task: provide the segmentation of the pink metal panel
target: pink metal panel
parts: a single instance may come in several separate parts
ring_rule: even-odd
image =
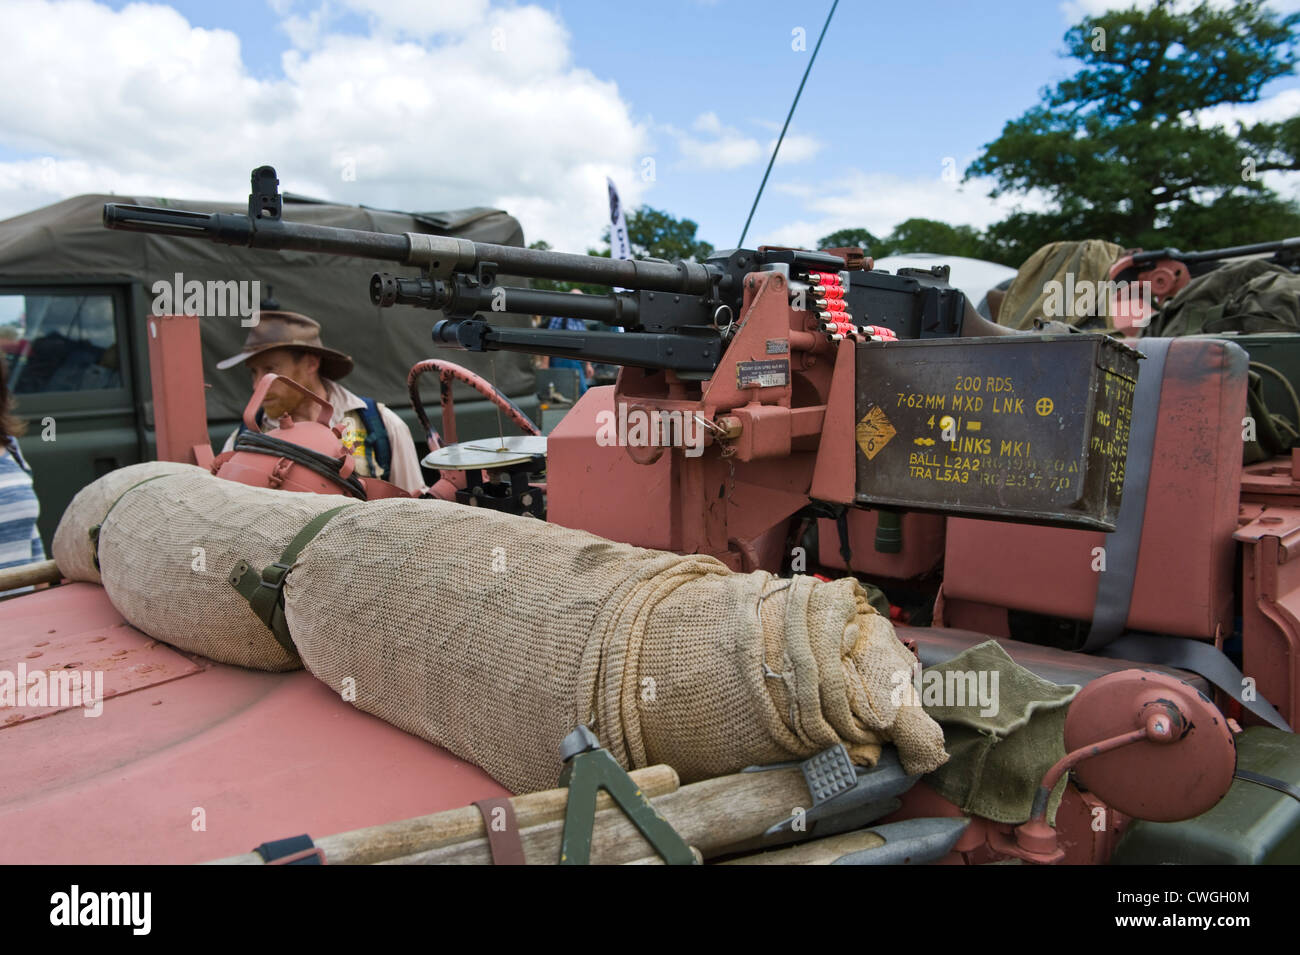
[[[78,674],[79,685],[87,684],[80,697],[85,701],[87,691],[104,700],[166,682],[199,671],[198,665],[167,647],[147,638],[142,642],[140,632],[125,624],[99,628],[64,627],[64,632],[45,626],[45,620],[28,618],[16,629],[0,636],[0,671],[18,675],[20,684],[37,671],[43,671],[41,682],[48,685],[56,674],[69,671]],[[69,707],[65,705],[0,705],[0,729],[14,726],[23,721],[50,716]],[[97,679],[82,679],[97,673],[101,676]]]
[[[74,709],[19,723],[0,733],[0,832],[0,863],[191,863],[242,853],[265,841],[302,833],[319,836],[465,805],[508,793],[476,767],[354,708],[305,671],[276,675],[192,659],[193,671],[165,682],[129,686],[106,702],[101,717],[87,718]],[[113,638],[132,655],[143,655],[156,642],[125,624],[98,585],[70,584],[6,601],[3,647],[31,637],[33,620],[45,621],[72,645],[92,632],[117,628]]]
[[[147,334],[158,460],[207,465],[203,458],[210,458],[200,340],[199,319],[192,315],[147,316]]]
[[[836,503],[851,504],[856,497],[856,445],[854,437],[855,419],[856,385],[855,342],[846,339],[837,345],[825,413],[823,438],[818,447],[816,464],[809,493],[812,498]]]
[[[847,513],[847,526],[853,571],[872,577],[880,576],[906,580],[932,571],[943,558],[946,520],[942,515],[906,512],[901,515],[902,549],[899,553],[882,553],[875,550],[875,538],[879,511],[854,509]],[[845,569],[845,563],[840,553],[840,540],[836,521],[821,518],[818,522],[819,563],[827,567]]]
[[[1242,567],[1243,673],[1255,679],[1259,693],[1274,705],[1292,727],[1300,725],[1300,560],[1300,508],[1284,504],[1272,504],[1239,529],[1235,538],[1244,544]]]
[[[1234,542],[1242,477],[1241,421],[1246,412],[1246,376],[1239,347],[1219,340],[1174,339],[1166,363],[1137,571],[1128,622],[1130,628],[1206,639],[1232,630]],[[944,588],[947,598],[1084,620],[1091,619],[1099,580],[1094,549],[1105,545],[1104,533],[952,518],[948,519]]]
[[[595,439],[600,411],[615,414],[615,387],[607,386],[590,388],[552,431],[547,443],[548,518],[550,522],[595,533],[612,540],[649,548],[672,549],[673,515],[678,505],[672,454],[661,455],[652,465],[635,464],[624,447],[599,445]]]

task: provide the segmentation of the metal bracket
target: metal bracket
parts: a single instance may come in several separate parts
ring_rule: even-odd
[[[637,785],[606,749],[601,747],[594,733],[584,725],[580,725],[561,742],[560,753],[565,765],[558,784],[569,789],[559,861],[561,865],[589,865],[598,791],[603,788],[668,865],[693,865],[698,863],[694,853],[667,821],[662,817]]]
[[[875,767],[855,768],[844,744],[838,744],[804,761],[748,767],[742,772],[755,772],[798,767],[802,771],[812,797],[813,806],[770,827],[764,834],[767,839],[797,832],[811,838],[818,822],[824,822],[871,804],[882,803],[906,792],[919,777],[904,773],[895,750],[884,749]]]
[[[279,192],[279,182],[275,169],[269,166],[261,166],[251,172],[251,187],[248,206],[250,219],[280,221],[282,212],[282,198]]]
[[[333,516],[350,505],[345,504],[317,514],[287,545],[279,558],[259,572],[245,560],[239,561],[228,577],[228,582],[249,604],[254,613],[267,625],[274,637],[292,657],[298,654],[290,635],[284,608],[283,588],[287,574],[292,570],[299,554]]]
[[[281,562],[276,562],[267,566],[260,574],[245,561],[240,561],[232,571],[229,578],[230,585],[247,600],[252,610],[266,625],[278,642],[289,652],[296,655],[296,650],[289,635],[283,602],[283,589],[285,578],[292,567]]]

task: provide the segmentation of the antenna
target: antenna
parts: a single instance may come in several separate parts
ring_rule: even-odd
[[[839,0],[834,0],[803,77],[799,86],[764,175],[737,245],[738,248],[742,247],[753,217],[796,107],[836,8]]]

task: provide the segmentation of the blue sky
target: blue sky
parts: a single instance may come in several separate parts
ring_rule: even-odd
[[[84,0],[9,0],[87,45],[116,23],[138,35],[157,19],[159,51],[142,42],[136,60],[184,47],[191,52],[143,83],[131,58],[106,59],[82,78],[91,99],[104,88],[101,117],[64,122],[86,133],[60,131],[30,110],[0,108],[0,214],[11,214],[75,191],[128,191],[239,199],[253,164],[277,164],[286,190],[404,209],[501,204],[524,221],[528,236],[572,249],[596,243],[606,174],[613,175],[628,204],[646,203],[699,221],[701,237],[721,247],[735,244],[779,128],[831,4],[680,0],[645,3],[550,2],[487,6],[486,0],[436,5],[415,0],[174,0],[163,8]],[[941,178],[945,158],[962,170],[1009,120],[1037,102],[1040,90],[1073,72],[1074,63],[1061,57],[1062,37],[1079,9],[1104,10],[1107,0],[1015,0],[994,5],[942,0],[897,4],[842,0],[795,115],[787,162],[777,163],[747,242],[809,242],[832,228],[862,225],[881,233],[911,214],[987,226],[1011,206],[986,200],[987,183],[958,186]],[[1265,90],[1275,104],[1300,105],[1300,80],[1292,76]],[[401,54],[424,65],[385,87],[385,64]],[[50,81],[24,93],[55,98],[55,115],[71,92]],[[503,38],[496,59],[484,53],[496,28]],[[141,157],[112,136],[138,138]],[[806,32],[805,50],[792,49],[797,28]],[[366,79],[344,84],[353,67]],[[105,112],[117,118],[92,131]],[[454,68],[459,83],[441,82]]]

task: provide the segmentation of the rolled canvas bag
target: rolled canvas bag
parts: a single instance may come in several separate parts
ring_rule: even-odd
[[[280,559],[286,547],[317,516],[338,508],[297,550],[283,584],[283,617],[306,668],[359,708],[472,761],[515,792],[549,788],[557,782],[559,742],[579,723],[586,723],[626,768],[668,762],[687,781],[736,771],[747,765],[802,758],[843,742],[860,763],[873,764],[883,743],[894,742],[909,772],[929,772],[946,760],[941,729],[916,705],[904,705],[914,660],[855,581],[735,573],[711,557],[677,555],[611,542],[585,532],[450,502],[404,499],[364,502],[246,487],[203,474],[163,477],[135,489],[114,507],[100,534],[104,586],[123,615],[155,638],[229,662],[272,670],[291,665],[279,643],[228,579],[241,560],[258,571]],[[193,573],[188,557],[193,546],[206,547],[207,574]]]
[[[112,505],[128,489],[144,481],[170,474],[199,472],[205,470],[193,465],[171,462],[144,462],[114,470],[83,488],[76,494],[66,509],[57,527],[52,543],[52,553],[61,572],[70,580],[95,583],[100,583],[100,575],[96,564],[95,543],[89,532],[101,524]]]

